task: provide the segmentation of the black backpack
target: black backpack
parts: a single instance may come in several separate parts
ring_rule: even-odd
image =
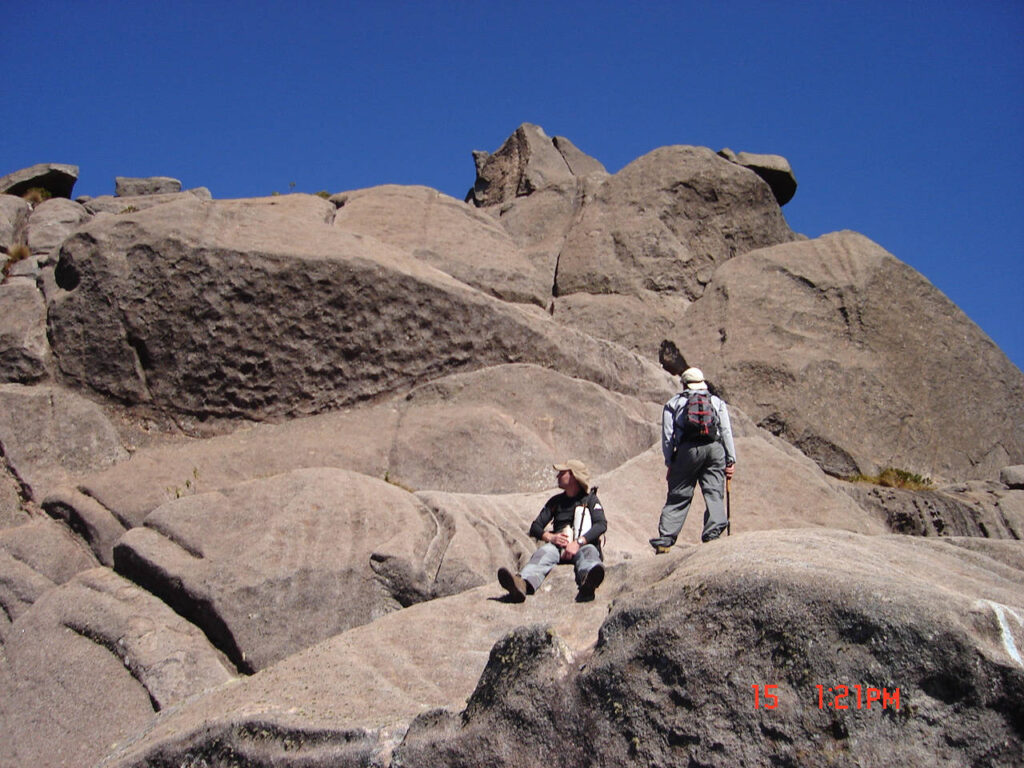
[[[710,443],[719,439],[719,417],[712,404],[710,393],[706,390],[690,390],[685,393],[686,401],[684,405],[675,412],[675,429],[676,445],[687,442],[698,443]]]

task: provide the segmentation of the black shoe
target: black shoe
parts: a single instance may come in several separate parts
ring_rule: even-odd
[[[664,554],[670,551],[671,545],[667,545],[659,544],[657,539],[650,539],[649,542],[653,548],[656,554]]]
[[[702,543],[707,543],[714,540],[718,539],[721,535],[721,531],[717,531],[702,537]]]
[[[506,568],[503,567],[498,570],[497,575],[499,583],[508,593],[509,598],[511,602],[520,603],[525,601],[527,592],[527,583],[518,575],[513,573]]]
[[[605,574],[605,569],[601,563],[596,563],[585,575],[579,587],[577,598],[578,602],[593,600],[595,591],[603,581]]]

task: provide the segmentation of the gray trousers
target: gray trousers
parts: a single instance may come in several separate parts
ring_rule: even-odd
[[[655,546],[673,546],[685,522],[696,486],[699,482],[706,506],[702,542],[721,534],[727,524],[724,500],[726,458],[724,447],[718,441],[708,444],[684,444],[679,446],[669,469],[668,480],[668,495],[659,520],[659,537],[650,541]]]
[[[520,575],[532,587],[534,591],[538,590],[551,569],[561,562],[561,550],[553,544],[546,542],[536,550],[528,563],[522,570]],[[572,562],[574,566],[577,585],[581,584],[586,575],[593,566],[601,562],[601,557],[598,548],[590,543],[580,547]]]

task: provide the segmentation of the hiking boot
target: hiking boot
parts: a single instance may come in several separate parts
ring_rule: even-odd
[[[664,554],[669,552],[671,545],[665,545],[657,543],[658,539],[651,539],[650,543],[656,554]]]
[[[518,575],[513,573],[506,568],[503,567],[498,570],[497,575],[500,585],[507,591],[511,602],[520,603],[525,601],[527,593],[527,583]]]
[[[585,575],[579,587],[577,598],[579,602],[594,600],[594,592],[603,581],[605,573],[604,566],[600,563],[596,563]]]
[[[721,535],[721,531],[717,531],[702,537],[702,543],[707,543],[714,540],[719,539]]]

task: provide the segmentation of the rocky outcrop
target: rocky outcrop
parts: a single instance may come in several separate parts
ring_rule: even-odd
[[[0,177],[0,194],[6,194],[20,196],[33,189],[43,189],[53,197],[70,198],[74,185],[77,181],[79,170],[78,166],[64,164],[42,163]]]
[[[575,187],[576,178],[595,173],[602,174],[608,173],[600,162],[582,152],[564,137],[549,138],[539,126],[524,122],[493,155],[479,150],[473,153],[476,169],[476,181],[466,200],[479,207],[500,205],[548,188]]]
[[[796,180],[789,162],[783,156],[771,154],[757,154],[744,152],[736,153],[726,147],[718,152],[719,156],[753,171],[769,185],[779,205],[782,206],[789,202],[795,194],[797,186]]]
[[[157,176],[144,178],[132,177],[115,177],[115,197],[125,197],[177,193],[181,191],[181,181],[170,177]]]
[[[680,339],[680,349],[760,425],[781,436],[835,476],[874,475],[887,466],[938,478],[993,479],[1012,456],[1024,455],[1024,374],[957,308],[917,272],[859,234],[846,232],[756,251],[730,261],[717,270],[711,290],[688,310],[685,321],[690,333]]]
[[[616,390],[660,398],[667,381],[652,364],[611,345],[557,327],[547,317],[489,298],[398,250],[330,226],[335,207],[315,196],[289,196],[259,201],[179,201],[121,217],[98,217],[65,243],[55,273],[58,290],[49,300],[49,326],[52,347],[63,374],[70,380],[117,399],[197,416],[238,416],[259,419],[306,414],[350,404],[456,370],[519,361],[550,365]]]
[[[844,232],[808,241],[788,230],[768,171],[784,158],[721,157],[702,147],[659,148],[613,175],[567,142],[526,123],[492,156],[477,152],[478,183],[465,204],[423,187],[380,186],[333,195],[214,201],[205,190],[84,199],[44,254],[21,259],[0,291],[0,373],[24,383],[0,383],[0,765],[131,767],[176,765],[387,766],[569,765],[1007,765],[1022,753],[1024,697],[1024,499],[1015,470],[1024,462],[1024,376],[925,279],[861,236]],[[703,506],[698,494],[677,546],[661,557],[649,549],[665,496],[660,414],[686,366],[699,365],[729,403],[739,462],[727,492],[729,535],[698,545]],[[497,567],[521,568],[536,548],[528,526],[553,491],[553,463],[572,456],[588,462],[610,523],[604,546],[606,577],[594,600],[579,602],[571,568],[557,568],[525,603],[512,603],[494,578]],[[0,242],[20,243],[68,200],[0,205]],[[890,467],[935,477],[935,490],[913,492],[835,478]]]
[[[1016,466],[1004,467],[1000,472],[1000,480],[1007,486],[1014,489],[1024,489],[1024,465],[1014,465]]]
[[[841,484],[841,488],[853,498],[864,509],[871,510],[884,519],[892,532],[920,536],[948,536],[994,538],[1021,541],[1024,537],[1024,492],[1006,490],[993,483],[974,482],[934,490],[913,491],[860,484]]]

